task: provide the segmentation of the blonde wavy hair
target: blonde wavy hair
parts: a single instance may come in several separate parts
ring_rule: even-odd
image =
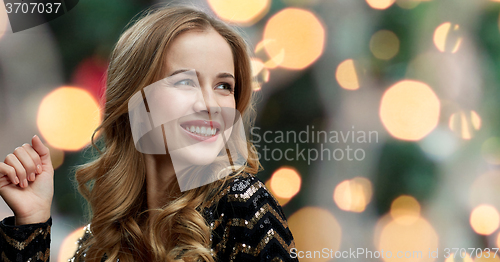
[[[75,176],[79,191],[88,202],[90,210],[92,238],[84,243],[81,250],[87,250],[84,259],[81,251],[77,256],[77,261],[99,262],[106,255],[106,261],[157,261],[215,261],[210,252],[210,229],[200,212],[211,197],[215,195],[229,177],[201,187],[181,193],[171,184],[172,191],[177,193],[162,209],[148,209],[146,199],[146,171],[144,155],[136,150],[133,141],[127,107],[130,97],[143,88],[163,78],[165,72],[166,50],[175,37],[185,31],[215,29],[230,45],[234,59],[236,83],[235,88],[236,109],[241,113],[247,129],[253,124],[254,112],[252,87],[254,83],[251,72],[249,44],[241,37],[238,31],[223,22],[192,6],[174,5],[167,5],[163,7],[147,10],[127,28],[118,41],[112,53],[107,73],[106,98],[103,121],[92,136],[92,145],[99,153],[95,160],[77,167]],[[249,155],[243,171],[255,174],[262,168],[258,160],[254,146],[247,140]],[[93,143],[96,135],[105,141],[102,151]]]

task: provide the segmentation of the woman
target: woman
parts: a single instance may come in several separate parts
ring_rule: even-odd
[[[209,153],[211,146],[205,140],[222,141],[216,147],[230,145],[225,139],[237,133],[236,128],[216,126],[209,132],[198,131],[196,127],[183,125],[169,132],[168,123],[176,123],[185,118],[207,117],[210,124],[226,109],[233,110],[233,119],[240,113],[248,128],[252,114],[252,82],[249,52],[243,39],[227,25],[193,8],[179,6],[163,8],[150,12],[125,31],[120,38],[112,54],[107,74],[106,102],[103,123],[95,130],[104,136],[105,147],[96,160],[80,167],[75,174],[79,191],[89,202],[92,216],[72,260],[77,261],[291,261],[290,250],[295,246],[282,209],[255,174],[261,167],[252,145],[247,141],[248,154],[236,155],[227,148],[220,150],[227,153],[230,173],[226,176],[215,175],[221,179],[208,183],[204,181],[186,190],[177,173],[185,170],[182,163],[189,162],[194,166],[215,158]],[[0,194],[16,215],[5,219],[0,224],[1,257],[3,261],[48,261],[51,223],[50,209],[53,192],[53,170],[48,149],[36,135],[30,143],[18,148],[0,164]],[[137,93],[143,96],[149,122],[155,122],[154,115],[168,115],[169,121],[154,126],[166,136],[174,135],[175,139],[162,137],[167,154],[154,154],[137,134],[135,111],[130,99]],[[179,73],[194,72],[197,77],[192,81],[182,80],[155,93],[154,99],[163,98],[168,99],[155,108],[144,90]],[[172,145],[185,140],[192,144],[180,146],[181,152],[174,157]],[[246,155],[244,165],[237,165],[233,160]],[[183,138],[191,130],[191,137],[198,137],[199,142]],[[181,151],[194,145],[195,151]],[[210,148],[199,152],[200,147]],[[146,140],[154,142],[155,137]]]

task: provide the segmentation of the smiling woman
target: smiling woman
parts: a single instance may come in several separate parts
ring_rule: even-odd
[[[260,167],[253,145],[245,138],[243,130],[249,128],[253,118],[252,86],[249,50],[241,36],[226,24],[192,7],[169,6],[149,11],[126,30],[119,39],[112,54],[107,74],[106,102],[103,121],[93,134],[102,133],[105,146],[96,160],[79,167],[76,173],[79,191],[88,201],[93,215],[84,231],[72,261],[297,261],[289,255],[294,242],[281,207],[262,182],[255,175]],[[36,135],[30,143],[18,148],[0,164],[0,194],[16,215],[5,219],[0,224],[1,261],[48,261],[50,252],[50,232],[52,224],[50,209],[53,193],[53,169],[48,149]],[[188,176],[188,186],[180,182]],[[97,150],[93,135],[92,144]]]

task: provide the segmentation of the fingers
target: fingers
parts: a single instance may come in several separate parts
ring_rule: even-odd
[[[2,174],[8,177],[10,181],[14,184],[19,184],[20,181],[19,180],[16,174],[16,172],[15,168],[11,166],[4,163],[5,162],[0,162],[0,174]]]
[[[26,179],[29,181],[34,181],[35,179],[35,172],[37,172],[35,162],[26,150],[25,147],[19,147],[14,150],[14,154],[18,159],[24,168],[27,174]]]
[[[11,153],[6,157],[4,163],[14,168],[17,176],[18,177],[20,182],[20,186],[23,188],[27,187],[28,185],[25,168],[24,168],[19,160],[15,155]]]
[[[52,167],[52,163],[51,161],[49,148],[45,146],[37,135],[35,135],[32,139],[32,145],[33,149],[37,152],[40,157],[42,165],[43,166],[47,166]]]
[[[37,152],[33,149],[31,145],[27,143],[24,143],[22,147],[24,148],[33,161],[35,166],[35,173],[39,174],[42,173],[42,162],[40,157]],[[33,181],[32,179],[31,181]]]

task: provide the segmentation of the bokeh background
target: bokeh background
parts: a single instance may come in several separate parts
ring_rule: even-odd
[[[283,206],[299,250],[313,252],[327,248],[333,252],[359,248],[375,251],[392,251],[393,258],[339,258],[349,261],[500,261],[499,254],[493,259],[494,248],[500,248],[500,34],[499,25],[500,1],[475,0],[190,0],[193,4],[237,27],[253,48],[253,73],[260,83],[254,87],[258,97],[256,129],[251,132],[258,148],[264,169],[259,175]],[[74,166],[89,161],[94,153],[88,146],[92,132],[101,120],[100,99],[105,91],[104,81],[109,55],[125,26],[139,12],[163,1],[84,0],[68,13],[48,23],[13,34],[3,4],[0,4],[0,156],[5,156],[37,134],[50,146],[55,169],[55,195],[53,205],[52,252],[51,261],[66,261],[80,228],[88,223],[85,204],[75,188]],[[310,132],[309,141],[280,140],[280,132]],[[423,251],[423,258],[394,258],[397,251]],[[444,258],[445,248],[461,248],[456,258]],[[0,217],[13,215],[5,203],[0,201]],[[327,141],[311,141],[320,131],[329,136]],[[325,261],[336,260],[311,253],[315,258],[300,261]],[[428,250],[439,251],[439,258],[428,258]],[[304,150],[305,158],[296,156],[297,150]],[[281,154],[291,148],[288,160]],[[315,150],[324,156],[313,160]],[[480,248],[477,252],[466,248]]]

